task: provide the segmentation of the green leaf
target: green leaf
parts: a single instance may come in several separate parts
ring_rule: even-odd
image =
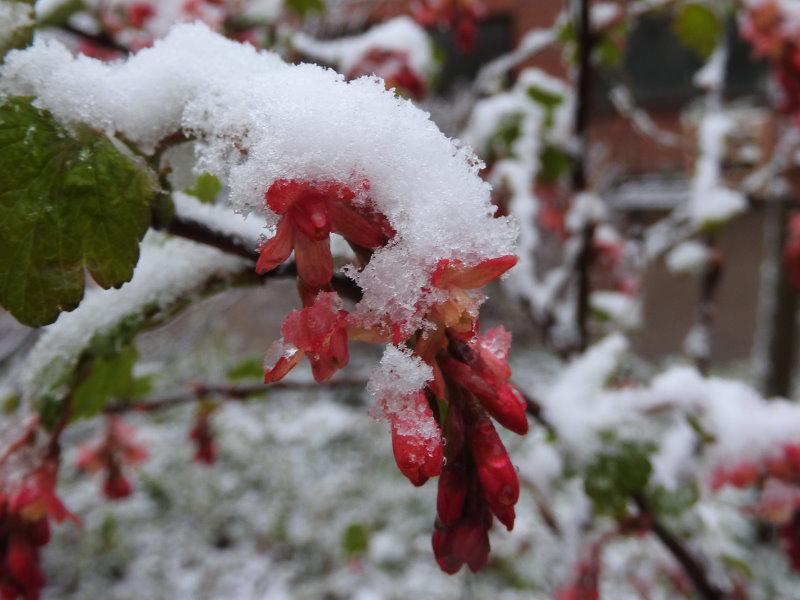
[[[653,450],[650,446],[635,441],[623,441],[599,453],[586,469],[584,476],[584,490],[592,501],[597,512],[618,516],[624,513],[629,498],[633,495],[642,492],[649,481],[652,470],[648,454]]]
[[[66,24],[70,17],[79,12],[85,10],[85,3],[81,0],[67,0],[58,4],[48,12],[38,16],[37,22],[38,27],[58,27]]]
[[[551,128],[554,123],[554,117],[555,109],[564,101],[561,95],[537,86],[529,86],[526,92],[529,97],[543,108],[545,115],[544,124],[545,128]]]
[[[681,6],[673,21],[673,30],[682,44],[695,52],[703,58],[708,58],[716,47],[722,28],[719,17],[712,9],[703,3],[690,2]]]
[[[538,174],[538,178],[542,183],[549,184],[553,184],[570,171],[572,164],[572,159],[568,154],[555,146],[551,145],[546,145],[540,152],[539,158],[540,162],[540,169]]]
[[[219,179],[209,173],[205,172],[198,176],[193,186],[184,192],[195,197],[201,202],[208,204],[213,203],[222,188],[222,185]]]
[[[521,128],[522,114],[511,114],[504,117],[501,121],[498,128],[487,142],[486,158],[490,163],[500,158],[513,156],[513,145],[519,137],[521,133]]]
[[[696,483],[692,482],[678,487],[674,490],[668,490],[662,486],[657,486],[649,498],[649,506],[657,515],[661,515],[669,517],[677,516],[687,510],[696,503],[699,498],[699,490]]]
[[[752,580],[754,576],[753,571],[749,564],[742,560],[727,554],[721,556],[723,563],[728,570],[737,572],[747,580]]]
[[[609,32],[600,39],[595,47],[596,56],[602,66],[607,68],[611,68],[619,66],[622,60],[624,54],[622,48],[625,46],[619,41]]]
[[[239,363],[227,371],[227,378],[233,381],[254,379],[259,380],[263,380],[264,372],[263,361],[256,358],[250,358]]]
[[[366,553],[369,543],[369,531],[366,525],[359,523],[350,523],[343,533],[341,541],[343,550],[348,557],[360,556]]]
[[[95,358],[88,376],[76,387],[72,402],[72,411],[73,418],[91,417],[99,413],[109,404],[111,400],[131,397],[135,387],[135,382],[132,374],[132,370],[138,358],[138,353],[133,346],[129,346],[117,355],[106,358]]]
[[[0,303],[21,322],[32,327],[53,322],[61,311],[74,309],[79,303],[84,293],[84,266],[102,288],[117,287],[130,279],[139,256],[139,242],[148,228],[150,216],[149,205],[154,193],[154,183],[147,173],[119,151],[107,137],[86,129],[73,136],[58,125],[48,111],[35,108],[29,98],[10,97],[0,107],[0,218]]]
[[[326,6],[325,4],[325,0],[285,0],[285,7],[302,17],[305,17],[311,14],[324,12]]]
[[[14,393],[3,398],[0,409],[4,415],[9,415],[14,413],[19,407],[21,403],[21,398],[19,394]]]

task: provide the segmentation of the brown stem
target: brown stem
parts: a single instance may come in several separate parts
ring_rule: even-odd
[[[130,49],[119,43],[106,32],[101,32],[94,34],[83,31],[71,25],[65,23],[59,26],[60,29],[94,44],[108,50],[120,52],[126,54],[130,52]]]
[[[590,0],[573,0],[578,2],[578,11],[574,18],[577,46],[577,97],[574,120],[574,133],[579,145],[572,172],[572,186],[575,193],[586,190],[588,186],[587,168],[588,158],[588,130],[591,105],[593,76],[591,58],[596,39],[591,30],[590,15]],[[578,337],[576,350],[583,351],[588,345],[589,300],[591,291],[591,268],[593,260],[592,246],[595,227],[593,223],[587,223],[581,231],[581,251],[576,264],[578,282],[576,314],[575,314]]]
[[[708,600],[719,600],[725,597],[724,592],[710,582],[704,567],[689,551],[678,538],[673,535],[657,518],[651,511],[645,498],[636,494],[633,498],[641,514],[649,524],[651,531],[667,549],[681,566],[693,584],[701,598]]]
[[[305,390],[318,387],[318,382],[291,382],[283,381],[270,384],[257,383],[253,384],[218,384],[212,383],[190,382],[187,386],[188,390],[176,394],[153,397],[145,400],[125,401],[106,407],[105,412],[109,414],[117,414],[127,412],[142,412],[147,413],[201,400],[209,396],[215,396],[225,399],[244,401],[258,395],[277,390]],[[326,388],[351,388],[362,387],[366,386],[366,381],[359,379],[340,379],[324,383]]]
[[[554,427],[544,415],[544,411],[540,402],[526,394],[517,386],[514,386],[519,390],[522,397],[526,404],[526,412],[535,420],[547,430],[552,436],[556,437],[557,433]]]
[[[595,227],[595,223],[587,223],[581,232],[582,246],[576,264],[578,279],[578,293],[576,311],[576,319],[578,332],[577,348],[582,353],[588,345],[589,339],[588,325],[590,309],[591,279],[591,269],[594,257],[593,246],[593,239]]]

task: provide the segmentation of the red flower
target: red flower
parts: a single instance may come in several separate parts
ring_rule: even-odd
[[[142,28],[148,20],[152,18],[155,14],[155,8],[150,3],[144,2],[136,2],[127,6],[128,21],[132,27],[138,28]]]
[[[415,99],[420,99],[425,96],[426,86],[424,79],[414,71],[409,62],[408,52],[376,48],[371,48],[347,74],[347,79],[354,79],[360,76],[373,74],[383,78],[387,89],[395,88]]]
[[[756,483],[760,477],[760,470],[753,464],[749,462],[743,462],[732,468],[721,468],[716,469],[712,476],[710,485],[713,490],[717,490],[725,485],[731,485],[738,488],[747,487]]]
[[[279,380],[295,366],[304,355],[308,356],[314,378],[318,382],[326,381],[339,369],[347,365],[349,358],[347,328],[347,312],[341,309],[341,301],[335,292],[320,292],[310,307],[291,312],[286,318],[282,327],[283,337],[272,345],[265,360],[265,384]]]
[[[77,517],[68,511],[55,493],[57,461],[48,458],[43,464],[24,478],[19,488],[11,492],[4,490],[0,493],[0,596],[1,600],[37,599],[45,581],[40,565],[39,547],[46,545],[50,538],[49,518],[59,521],[69,518],[78,523]]]
[[[425,27],[440,26],[455,28],[456,45],[460,52],[471,52],[474,48],[477,35],[477,29],[476,22],[484,17],[486,11],[484,5],[478,0],[421,0],[412,6],[412,12],[415,20]]]
[[[265,197],[267,206],[282,217],[278,222],[276,234],[261,247],[261,253],[256,267],[257,273],[266,273],[284,262],[294,249],[298,273],[301,280],[313,288],[325,288],[331,280],[333,267],[329,238],[331,231],[340,234],[352,244],[362,248],[373,249],[384,245],[394,233],[385,218],[375,211],[348,186],[338,181],[310,181],[279,179],[268,188]],[[368,182],[363,182],[361,191],[363,196],[369,189]]]
[[[424,390],[409,396],[410,405],[399,411],[390,412],[393,452],[399,470],[416,486],[421,486],[431,477],[441,474],[444,458],[444,450],[440,432]]]
[[[94,443],[86,444],[80,448],[77,461],[78,468],[91,473],[105,470],[105,477],[102,489],[105,496],[111,500],[118,500],[129,496],[132,492],[133,488],[123,471],[123,465],[136,465],[144,461],[148,455],[146,448],[134,440],[134,430],[119,417],[113,416],[108,418],[106,432],[102,439]]]
[[[196,447],[194,457],[194,461],[210,465],[214,463],[217,455],[217,449],[212,430],[210,426],[210,415],[216,407],[212,405],[208,407],[201,406],[198,410],[194,426],[189,433],[189,438],[194,442]]]
[[[78,518],[68,510],[56,494],[57,471],[58,463],[52,460],[47,460],[24,479],[20,488],[14,493],[8,496],[8,510],[12,513],[17,513],[24,519],[30,521],[37,521],[43,518],[53,518],[57,523],[69,519],[78,524]]]

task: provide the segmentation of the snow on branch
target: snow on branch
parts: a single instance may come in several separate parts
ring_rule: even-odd
[[[105,336],[111,337],[121,326],[134,331],[148,321],[170,313],[186,299],[203,293],[210,282],[233,278],[252,267],[250,262],[209,247],[178,239],[168,239],[162,234],[150,232],[142,243],[142,252],[132,280],[119,289],[102,290],[95,288],[87,292],[83,301],[74,311],[62,313],[54,324],[46,327],[26,359],[20,374],[19,386],[24,399],[35,399],[47,395],[57,397],[65,393],[69,384],[67,376],[76,366],[83,352],[93,343]]]

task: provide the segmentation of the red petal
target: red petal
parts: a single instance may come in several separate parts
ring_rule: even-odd
[[[459,260],[444,259],[439,261],[431,277],[431,282],[433,286],[441,288],[455,287],[465,289],[473,289],[482,287],[500,276],[515,265],[518,260],[516,256],[509,255],[485,260],[472,267],[464,268],[463,263]]]
[[[464,510],[467,492],[467,482],[464,464],[460,460],[447,463],[443,469],[438,483],[437,502],[437,515],[442,524],[446,526],[454,526],[461,520]]]
[[[286,261],[290,254],[293,248],[294,238],[294,234],[292,226],[288,219],[285,217],[279,221],[275,236],[263,244],[260,249],[260,255],[256,267],[256,272],[260,274],[270,271]]]
[[[399,470],[416,486],[422,486],[429,478],[440,474],[444,461],[444,451],[441,435],[426,397],[425,393],[421,391],[413,396],[414,407],[407,409],[411,414],[408,418],[403,414],[395,415],[391,422],[393,453]],[[432,436],[423,431],[431,429],[435,432]]]
[[[44,585],[44,578],[39,566],[39,560],[38,553],[32,544],[24,537],[18,534],[10,536],[6,556],[6,563],[8,570],[12,577],[24,587],[38,589]]]
[[[490,547],[487,529],[480,523],[464,523],[456,529],[454,545],[458,546],[461,550],[461,557],[473,573],[479,571],[486,565],[490,551]]]
[[[272,183],[265,193],[265,201],[268,207],[277,214],[285,214],[308,189],[308,183],[296,180],[279,179]]]
[[[312,369],[312,373],[316,382],[321,383],[327,380],[338,370],[346,366],[349,361],[349,352],[347,344],[348,341],[346,329],[339,327],[330,334],[327,344],[328,346],[325,352],[317,354],[308,354]]]
[[[298,363],[304,354],[298,348],[282,339],[275,341],[266,352],[264,360],[264,383],[272,383],[281,379]]]
[[[331,222],[328,209],[328,203],[325,197],[314,189],[306,195],[290,209],[288,215],[298,232],[313,240],[326,240],[331,231]]]
[[[432,547],[436,561],[442,571],[451,575],[457,573],[461,568],[464,561],[460,559],[459,554],[454,546],[454,534],[452,530],[440,528],[438,525],[432,534]]]
[[[106,497],[111,500],[119,500],[127,497],[131,495],[133,490],[132,486],[129,480],[120,472],[112,469],[109,473],[103,485],[103,492]]]
[[[377,248],[386,244],[388,238],[383,228],[382,223],[369,214],[362,214],[358,207],[352,205],[346,200],[335,200],[328,203],[333,229],[352,243],[365,248]]]
[[[330,283],[333,273],[333,261],[330,249],[330,243],[327,237],[321,241],[313,241],[303,234],[295,235],[295,257],[299,277],[310,286],[317,288],[323,288]]]

